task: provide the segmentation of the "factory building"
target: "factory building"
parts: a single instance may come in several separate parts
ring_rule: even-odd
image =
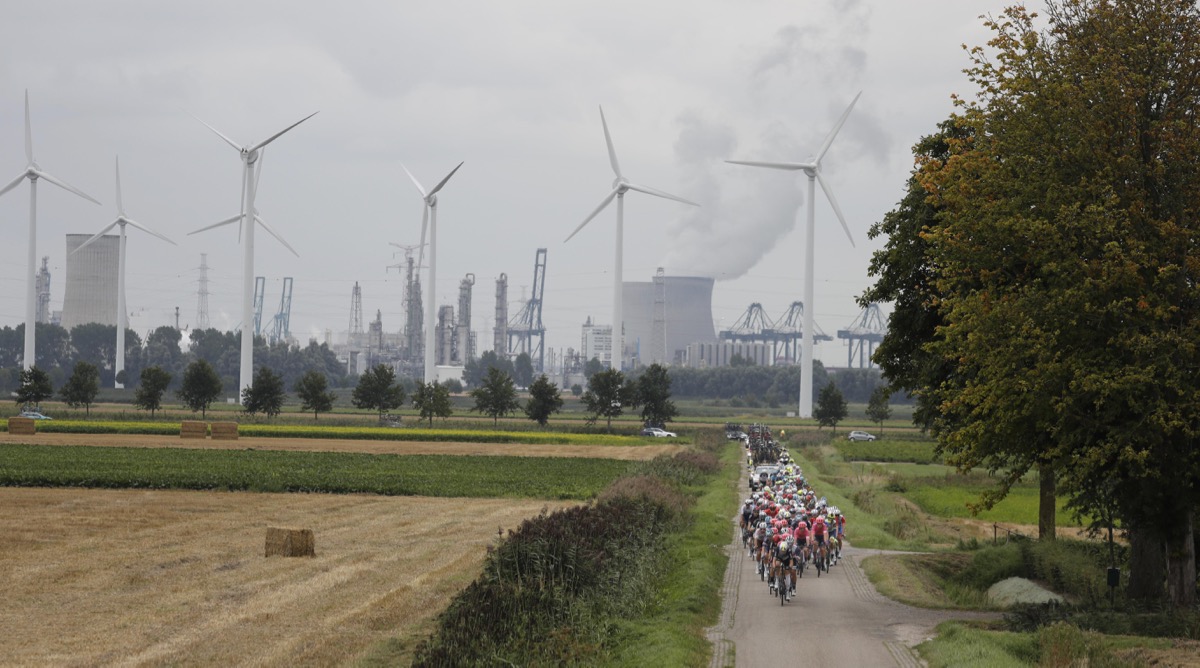
[[[590,360],[596,358],[607,367],[610,363],[612,358],[612,325],[595,325],[590,315],[582,328],[580,355],[581,363],[585,363]]]
[[[712,298],[714,279],[705,277],[668,276],[660,269],[650,282],[624,282],[622,292],[625,350],[624,361],[626,366],[659,363],[670,365],[682,363],[688,346],[694,343],[715,343],[717,339],[712,313]]]
[[[688,344],[682,364],[690,368],[704,368],[730,366],[735,355],[756,366],[774,366],[775,360],[772,346],[766,343],[722,340],[718,342]]]
[[[88,234],[67,234],[66,239],[66,274],[64,303],[60,324],[68,331],[77,325],[95,323],[115,326],[117,322],[117,294],[119,251],[119,237],[115,235],[105,235],[79,252],[74,252],[92,236]]]

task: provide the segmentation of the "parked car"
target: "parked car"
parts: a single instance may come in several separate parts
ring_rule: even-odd
[[[657,428],[651,427],[643,429],[641,433],[643,436],[662,437],[677,437],[676,433]]]
[[[855,430],[848,433],[848,440],[853,441],[872,441],[876,440],[876,437],[868,432]]]
[[[44,415],[39,412],[35,411],[23,411],[20,413],[20,417],[33,419],[38,420],[52,420],[53,418]]]

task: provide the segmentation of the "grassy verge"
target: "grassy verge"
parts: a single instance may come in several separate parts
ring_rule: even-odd
[[[421,495],[445,497],[517,497],[555,499],[590,499],[634,465],[609,459],[415,455],[411,456],[282,451],[165,449],[64,446],[0,445],[0,486],[64,486],[108,488],[205,489],[282,492],[374,493],[389,495]]]
[[[605,434],[568,433],[556,431],[514,431],[483,429],[431,429],[320,425],[248,424],[239,424],[239,434],[251,437],[310,438],[434,442],[525,443],[538,444],[627,446],[672,444],[687,444],[689,439],[677,438],[673,439]],[[179,422],[54,420],[38,422],[38,432],[50,433],[179,435]],[[0,431],[7,431],[7,423],[0,423]]]
[[[1054,666],[1088,666],[1094,668],[1122,668],[1149,665],[1148,652],[1172,649],[1173,642],[1136,637],[1106,636],[1082,630],[1069,624],[1059,623],[1042,628],[1035,633],[1017,633],[982,629],[956,622],[939,624],[937,637],[919,645],[917,649],[932,668],[955,667],[1017,668],[1031,665]]]

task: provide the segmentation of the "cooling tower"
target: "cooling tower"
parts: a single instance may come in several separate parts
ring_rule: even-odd
[[[117,322],[117,294],[119,251],[119,237],[115,235],[105,235],[77,253],[71,254],[92,236],[87,234],[67,234],[66,239],[66,275],[64,304],[62,312],[61,325],[68,331],[76,325],[94,323],[116,326]]]
[[[638,355],[642,364],[661,363],[672,364],[676,359],[678,351],[684,350],[689,343],[717,341],[712,312],[712,293],[715,279],[704,277],[660,276],[649,282],[623,282],[623,315],[626,349]]]

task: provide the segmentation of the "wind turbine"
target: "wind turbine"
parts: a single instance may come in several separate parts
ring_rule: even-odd
[[[700,206],[690,201],[663,191],[631,183],[622,174],[601,106],[600,113],[611,166],[615,175],[611,191],[591,213],[563,242],[569,241],[616,198],[617,204],[616,243],[614,277],[612,350],[611,368],[620,370],[623,359],[622,282],[623,278],[623,214],[625,193],[631,190],[695,206]]]
[[[820,163],[861,95],[861,90],[850,103],[822,144],[815,157],[804,163],[792,163],[741,161],[726,161],[727,163],[793,171],[802,170],[809,177],[806,201],[806,250],[802,352],[802,372],[798,412],[801,418],[812,418],[812,397],[814,314],[813,300],[814,284],[815,187],[815,183],[819,183],[853,247],[854,241],[842,212],[832,191],[821,175]]]
[[[115,162],[116,179],[116,198],[118,218],[71,252],[73,255],[94,242],[117,226],[120,227],[117,298],[118,306],[116,353],[114,375],[117,379],[125,367],[125,333],[128,315],[126,306],[125,283],[126,243],[126,226],[130,225],[176,246],[172,240],[147,228],[126,216],[123,204],[119,166],[119,156]],[[118,389],[125,387],[120,380],[115,380],[114,387]]]
[[[100,202],[78,189],[56,178],[43,170],[33,156],[28,90],[25,94],[25,151],[28,163],[25,171],[0,190],[0,196],[12,190],[23,180],[28,178],[30,183],[30,203],[28,249],[26,309],[25,320],[23,368],[30,369],[36,362],[35,348],[36,292],[36,224],[37,180],[41,178],[72,193],[97,204]]]
[[[193,234],[236,222],[245,224],[240,226],[244,230],[243,251],[243,307],[242,311],[239,389],[237,401],[241,401],[241,390],[251,386],[253,374],[254,267],[253,246],[255,223],[261,226],[294,254],[299,257],[298,253],[262,219],[255,205],[255,200],[263,150],[270,143],[316,114],[314,112],[263,141],[245,146],[236,143],[204,121],[197,119],[233,148],[239,151],[243,167],[241,213],[188,234]]]
[[[460,163],[445,176],[437,185],[427,192],[420,183],[405,166],[401,165],[421,195],[424,202],[422,225],[420,265],[423,259],[427,228],[429,241],[428,282],[424,320],[425,328],[424,379],[426,383],[434,382],[436,378],[435,359],[436,334],[435,319],[436,242],[437,234],[437,194],[465,162]]]

